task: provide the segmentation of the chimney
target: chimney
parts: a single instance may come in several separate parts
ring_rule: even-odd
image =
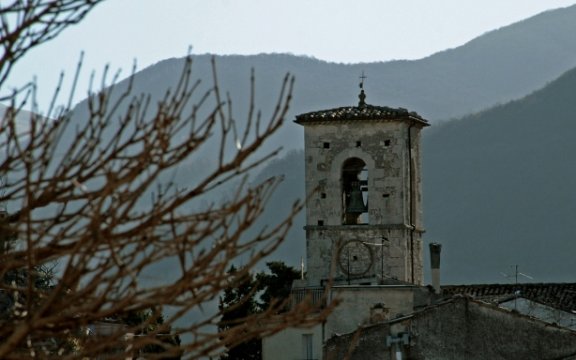
[[[430,243],[429,245],[431,260],[431,270],[432,286],[437,294],[440,294],[441,290],[440,285],[440,259],[441,249],[442,245],[438,243]]]

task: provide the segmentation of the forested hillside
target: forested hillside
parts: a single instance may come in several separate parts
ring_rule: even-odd
[[[498,274],[509,271],[509,265],[519,264],[521,271],[534,277],[534,281],[573,281],[576,261],[573,255],[576,251],[572,226],[576,212],[576,168],[574,158],[576,151],[576,70],[572,70],[546,88],[518,101],[512,102],[478,114],[427,129],[423,145],[424,171],[425,220],[428,231],[426,239],[444,243],[444,277],[451,282],[492,281],[504,281]]]

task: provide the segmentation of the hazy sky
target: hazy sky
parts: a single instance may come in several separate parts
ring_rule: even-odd
[[[193,53],[248,54],[277,52],[311,56],[324,60],[339,62],[363,62],[421,58],[441,50],[458,46],[486,32],[515,22],[547,10],[576,4],[576,0],[334,0],[138,0],[109,0],[98,6],[81,24],[68,29],[59,37],[35,50],[15,68],[10,85],[20,85],[36,76],[40,87],[40,107],[46,106],[48,97],[62,70],[66,70],[70,78],[81,51],[85,50],[84,75],[76,101],[83,97],[90,71],[100,72],[107,62],[114,69],[122,68],[124,76],[129,73],[133,60],[137,59],[139,70],[166,58],[184,56],[191,45]]]

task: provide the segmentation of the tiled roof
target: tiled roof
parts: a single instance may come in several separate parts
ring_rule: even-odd
[[[342,107],[305,113],[297,116],[295,122],[301,124],[316,122],[345,121],[368,120],[394,120],[415,121],[424,126],[429,125],[427,121],[415,112],[410,112],[406,109],[402,108],[393,108],[382,106],[377,106],[366,104],[361,104],[357,106]]]
[[[516,296],[528,299],[546,305],[569,312],[576,311],[576,283],[546,283],[524,284],[497,284],[475,285],[456,285],[442,286],[442,291],[444,295],[458,295],[456,294],[468,295],[476,299],[481,300],[498,303],[507,300]]]

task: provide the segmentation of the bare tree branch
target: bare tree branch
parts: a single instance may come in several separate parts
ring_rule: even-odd
[[[214,62],[212,77],[214,83],[207,88],[193,76],[192,57],[187,57],[179,82],[155,105],[149,96],[133,94],[132,79],[126,87],[109,86],[91,94],[86,104],[86,116],[80,116],[67,105],[51,120],[33,115],[24,130],[15,120],[27,95],[16,91],[8,97],[12,104],[0,121],[0,175],[4,181],[0,197],[0,204],[9,204],[13,209],[0,225],[0,237],[9,234],[19,243],[19,247],[0,253],[0,275],[23,274],[18,282],[0,282],[0,297],[13,299],[15,304],[0,314],[0,358],[13,359],[33,356],[79,358],[120,349],[135,353],[149,345],[163,345],[169,353],[178,354],[183,351],[192,358],[219,353],[225,347],[256,337],[269,335],[289,326],[309,326],[323,319],[331,307],[316,308],[305,302],[284,313],[277,313],[285,304],[274,303],[267,311],[241,320],[241,324],[219,334],[215,330],[222,314],[219,310],[210,311],[221,292],[234,280],[226,270],[240,259],[244,265],[237,275],[242,276],[277,249],[304,204],[295,201],[288,216],[280,223],[258,228],[256,222],[266,209],[271,195],[282,179],[272,178],[252,184],[250,174],[279,152],[262,153],[261,147],[284,123],[290,103],[294,79],[286,74],[279,92],[277,103],[267,121],[256,108],[254,71],[251,76],[249,112],[244,124],[235,121],[230,97],[221,95]],[[0,61],[0,86],[15,62],[34,46],[55,36],[67,26],[81,20],[98,1],[38,1],[16,1],[0,7],[2,50]],[[157,314],[170,310],[166,321],[146,334],[139,333],[147,323],[121,327],[111,333],[97,337],[84,335],[88,326],[107,319],[118,319],[132,312],[152,310]],[[38,271],[57,262],[49,286],[38,286]],[[169,346],[161,339],[172,329],[189,340],[179,346]],[[186,184],[176,184],[172,178],[175,170],[192,173],[194,180]],[[183,324],[182,317],[200,311],[202,316]],[[205,154],[211,151],[213,161],[207,161]],[[107,71],[101,79],[104,86],[107,82]],[[127,340],[125,334],[139,334]]]
[[[55,37],[68,26],[78,23],[102,0],[11,0],[0,3],[0,36],[1,42],[0,65],[0,85],[4,83],[14,64],[27,53],[30,49]]]

